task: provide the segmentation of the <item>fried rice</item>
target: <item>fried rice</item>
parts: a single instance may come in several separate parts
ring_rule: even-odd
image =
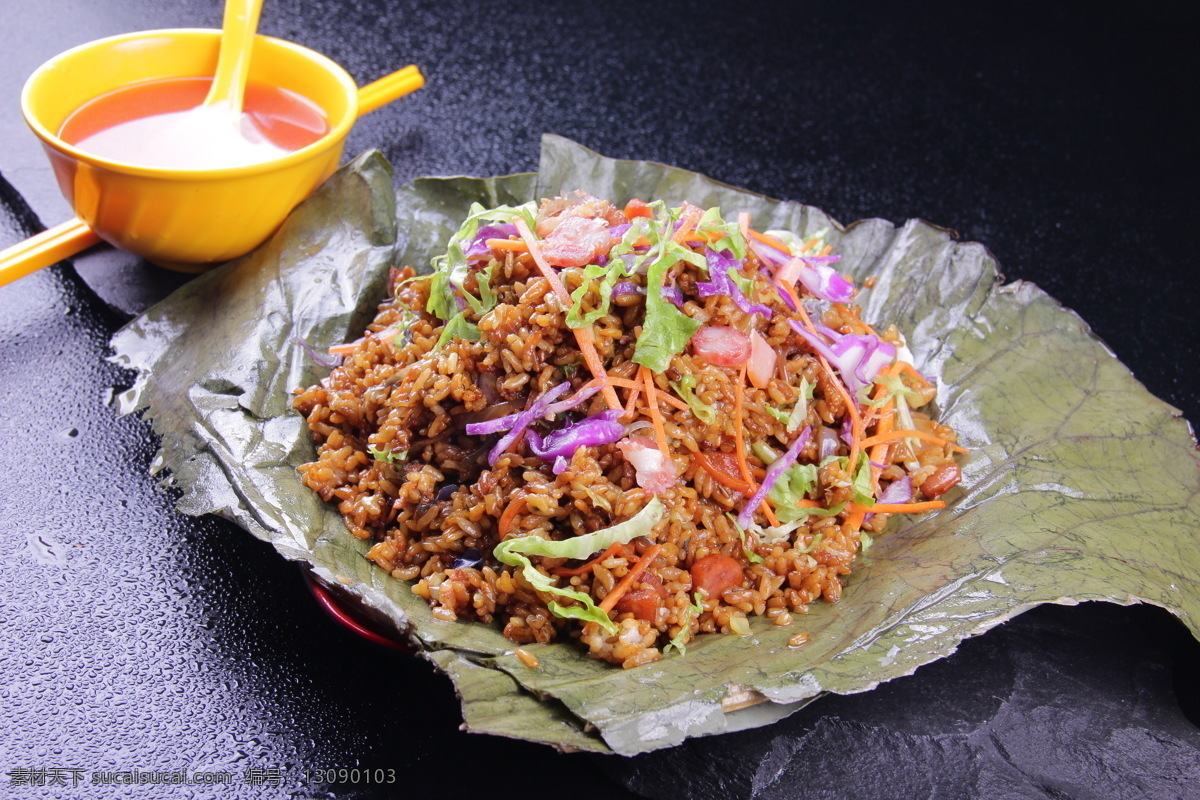
[[[746,635],[752,615],[789,627],[817,600],[837,602],[857,557],[886,526],[891,514],[927,511],[960,479],[955,433],[920,411],[935,395],[894,326],[878,333],[860,320],[855,287],[836,271],[824,237],[753,231],[748,220],[726,221],[718,210],[632,201],[624,207],[577,193],[517,208],[474,209],[430,274],[417,275],[410,266],[392,271],[389,294],[362,338],[330,349],[344,360],[319,384],[297,391],[295,402],[319,445],[317,460],[299,469],[306,484],[338,508],[352,534],[374,542],[367,556],[430,603],[436,618],[496,624],[517,644],[576,638],[590,655],[628,668],[654,661],[707,632]]]

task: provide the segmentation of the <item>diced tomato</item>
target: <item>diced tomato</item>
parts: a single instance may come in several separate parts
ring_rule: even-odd
[[[652,217],[652,212],[649,205],[640,199],[634,198],[627,203],[624,209],[624,215],[629,221],[639,217]]]
[[[579,217],[567,217],[558,224],[546,238],[542,246],[542,252],[547,262],[554,266],[563,267],[577,267],[592,263],[598,256],[607,252],[611,245],[607,222],[602,219]]]
[[[692,348],[696,354],[713,365],[722,366],[738,367],[746,363],[751,353],[751,341],[749,337],[733,328],[724,326],[703,326],[691,338]]]
[[[631,612],[635,618],[652,623],[656,622],[658,612],[661,602],[660,594],[649,588],[641,588],[624,593],[618,601],[615,608],[616,612]]]
[[[740,584],[743,578],[743,571],[739,562],[732,558],[721,554],[711,554],[695,562],[690,569],[694,591],[704,591],[709,599],[717,599],[724,592]]]
[[[621,441],[617,446],[622,452],[626,459],[635,468],[635,478],[638,485],[649,493],[657,495],[665,492],[677,484],[679,475],[675,463],[660,452],[655,442],[647,437],[634,436]]]
[[[748,377],[754,386],[761,389],[766,387],[774,374],[776,369],[776,353],[767,341],[757,331],[753,331],[750,336],[751,348],[748,366]]]

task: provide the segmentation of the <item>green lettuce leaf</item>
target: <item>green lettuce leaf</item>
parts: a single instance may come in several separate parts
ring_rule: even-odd
[[[547,136],[538,175],[422,179],[396,190],[383,157],[368,153],[335,175],[258,251],[195,279],[114,336],[115,360],[138,373],[122,409],[145,409],[163,443],[154,467],[180,488],[179,509],[190,514],[220,513],[298,561],[365,609],[410,635],[422,654],[454,680],[468,729],[576,748],[632,754],[669,746],[693,737],[768,723],[830,692],[859,693],[953,652],[961,642],[1043,602],[1148,602],[1169,610],[1200,638],[1200,464],[1191,431],[1175,410],[1150,395],[1073,314],[1031,284],[1000,285],[997,263],[987,250],[928,223],[867,220],[843,227],[816,208],[767,199],[661,163],[610,160],[559,137]],[[789,627],[751,619],[752,637],[701,636],[689,642],[687,654],[626,671],[588,658],[572,640],[531,646],[542,666],[529,670],[495,626],[437,621],[425,601],[363,556],[372,544],[350,535],[336,510],[305,487],[294,469],[315,456],[307,428],[290,407],[291,391],[324,376],[291,337],[301,337],[316,348],[357,339],[383,296],[390,264],[426,269],[467,217],[472,204],[513,206],[577,189],[621,202],[635,196],[750,213],[755,228],[824,236],[858,286],[871,274],[876,287],[859,295],[865,321],[900,326],[922,372],[938,379],[938,416],[962,433],[964,484],[945,495],[946,509],[923,515],[897,515],[847,581],[839,604],[816,603]],[[757,691],[764,704],[726,714],[723,699]],[[805,648],[787,646],[798,631],[811,636]]]
[[[653,258],[647,272],[647,289],[645,319],[636,343],[633,361],[659,373],[665,372],[670,364],[672,357],[683,350],[702,323],[690,317],[661,295],[667,271],[679,260],[682,248],[671,246],[670,233],[674,221],[667,214],[651,232]]]
[[[559,541],[553,541],[533,536],[508,539],[496,545],[492,553],[503,563],[521,567],[524,578],[537,590],[576,600],[580,606],[563,606],[552,601],[547,605],[557,616],[596,622],[610,632],[616,632],[617,628],[608,615],[595,604],[589,595],[579,591],[558,586],[554,580],[537,571],[526,556],[533,555],[574,559],[583,559],[614,544],[625,544],[640,536],[648,536],[667,511],[656,496],[635,515],[629,519],[605,529]]]
[[[654,496],[637,514],[625,521],[594,532],[556,541],[531,536],[510,538],[496,545],[494,552],[497,558],[506,563],[507,554],[514,553],[558,558],[585,559],[594,553],[605,550],[614,544],[626,544],[638,537],[650,535],[654,527],[666,513],[665,506]]]
[[[696,418],[706,425],[712,425],[717,419],[716,411],[708,404],[703,402],[695,395],[694,390],[697,385],[696,377],[690,373],[682,376],[678,382],[669,382],[670,386],[687,404]]]

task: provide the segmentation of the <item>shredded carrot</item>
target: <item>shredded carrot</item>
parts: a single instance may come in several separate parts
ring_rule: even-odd
[[[802,254],[807,252],[814,247],[819,240],[819,237],[814,237],[805,242],[803,247],[801,251]]]
[[[655,393],[659,401],[665,402],[683,411],[689,410],[689,406],[683,401],[678,399],[671,394],[660,390],[656,388]],[[642,384],[634,380],[612,376],[608,376],[607,382],[616,387],[642,390],[644,388]]]
[[[743,364],[741,368],[735,389],[735,452],[742,477],[751,489],[748,494],[752,494],[758,489],[755,481],[745,454],[745,447],[743,431],[744,419],[744,389],[747,373],[747,365]],[[767,518],[770,525],[778,527],[780,523],[765,497],[760,505],[760,509]]]
[[[823,249],[819,252],[818,257],[823,257],[829,255],[830,252],[832,252],[832,246],[827,244]]]
[[[887,455],[891,445],[882,439],[871,447],[869,458],[872,463],[871,472],[873,490],[877,496],[879,492],[878,478],[881,471],[875,464],[887,463]],[[894,401],[889,395],[886,402],[880,410],[880,417],[876,427],[876,436],[871,438],[885,437],[889,435],[894,421]],[[881,387],[876,394],[877,398],[885,390]],[[867,448],[867,439],[861,445]]]
[[[791,253],[790,248],[782,242],[775,238],[746,227],[749,237],[750,237],[771,248],[777,250],[790,257]]]
[[[754,493],[755,486],[747,483],[737,474],[720,465],[712,456],[698,451],[691,453],[691,457],[720,484],[749,496]],[[750,465],[752,473],[756,480],[760,480],[765,477],[766,470]],[[719,453],[719,455],[733,458],[732,454]]]
[[[745,453],[743,430],[744,421],[743,408],[744,385],[747,373],[747,366],[743,363],[735,387],[734,419],[735,453],[743,480],[749,485],[754,486],[754,482]]]
[[[876,444],[908,438],[915,438],[943,445],[950,445],[951,443],[945,439],[930,433],[914,429],[898,429],[879,433],[864,440],[860,443],[862,447],[869,447]]]
[[[587,561],[582,565],[573,568],[559,567],[552,568],[548,571],[558,576],[577,576],[591,570],[594,565],[614,556],[618,555],[627,557],[625,551],[624,545],[618,542],[614,542],[611,546],[600,555]]]
[[[509,502],[499,518],[498,525],[498,536],[501,541],[507,538],[508,532],[513,520],[520,511],[523,510],[526,504],[526,497],[525,492],[519,491]]]
[[[610,409],[621,409],[622,405],[608,377],[602,362],[595,348],[591,326],[584,326],[572,329],[586,363],[593,376],[604,381],[603,394]],[[538,268],[547,279],[565,308],[569,308],[572,302],[570,296],[553,268],[546,260],[539,247],[536,239],[523,219],[518,218],[515,224]]]
[[[643,365],[639,369],[640,377],[645,387],[647,409],[653,425],[659,449],[664,457],[670,458],[670,451],[665,431],[665,427],[661,412],[658,406],[656,388],[653,381],[653,375],[650,369]]]
[[[691,457],[721,485],[747,495],[753,494],[753,489],[750,483],[721,469],[715,464],[702,452],[694,452]]]
[[[862,420],[857,403],[852,397],[825,357],[819,353],[815,353],[816,357],[823,368],[835,389],[842,398],[851,418],[852,428],[852,436],[850,454],[848,463],[853,471],[860,450],[863,431]],[[801,304],[796,303],[796,309],[801,318],[802,322],[809,331],[816,335],[816,329],[804,308]]]
[[[354,352],[358,347],[362,340],[357,340],[359,341],[331,346],[328,349],[329,354],[334,355],[348,355]]]
[[[858,531],[861,526],[867,512],[865,506],[857,504],[853,504],[850,509],[850,513],[847,516],[845,524],[851,531]]]
[[[865,512],[878,513],[917,513],[946,507],[944,501],[938,500],[930,500],[921,502],[892,504],[884,503],[877,503],[870,507],[853,503],[852,508],[856,511],[861,509]]]
[[[597,606],[607,614],[614,607],[621,597],[633,584],[662,549],[661,545],[655,544],[650,547],[645,552],[616,586],[601,601]]]
[[[492,238],[485,240],[486,247],[492,250],[502,251],[523,252],[528,252],[528,245],[522,240]]]
[[[781,523],[774,513],[768,501],[764,498],[760,505],[760,509],[767,518],[768,524],[774,527],[778,527]]]
[[[626,416],[634,414],[637,408],[636,404],[639,397],[640,397],[641,387],[635,384],[630,390],[630,391],[625,408],[625,413],[621,416]]]

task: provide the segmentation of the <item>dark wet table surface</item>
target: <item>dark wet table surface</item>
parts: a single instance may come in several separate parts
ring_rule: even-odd
[[[957,654],[861,696],[825,698],[769,729],[702,740],[632,760],[559,754],[537,745],[463,733],[451,685],[425,663],[358,638],[332,621],[313,600],[298,568],[221,519],[182,517],[148,471],[157,445],[146,421],[116,416],[111,401],[132,376],[107,362],[109,336],[129,319],[187,279],[110,249],[99,248],[0,289],[0,783],[3,797],[293,797],[539,796],[568,791],[573,797],[1200,797],[1200,648],[1178,621],[1160,609],[1099,604],[1038,609],[964,644]],[[1119,14],[1041,4],[682,3],[620,4],[267,0],[260,31],[308,45],[342,63],[361,85],[412,61],[423,67],[428,87],[359,121],[346,153],[379,147],[403,181],[421,175],[489,175],[534,169],[542,132],[559,133],[610,156],[663,161],[765,194],[821,206],[840,220],[922,217],[989,246],[1009,278],[1034,281],[1080,315],[1152,392],[1198,420],[1195,262],[1196,8],[1184,3],[1148,4]],[[72,45],[134,29],[219,26],[218,3],[151,0],[7,3],[0,47],[0,246],[12,243],[69,217],[38,144],[19,116],[19,87],[38,64]],[[232,777],[221,787],[95,784],[93,772],[207,772]]]

